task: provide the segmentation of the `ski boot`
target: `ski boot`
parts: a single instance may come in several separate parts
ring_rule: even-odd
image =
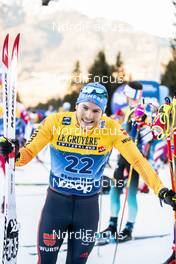
[[[128,241],[132,239],[132,235],[133,223],[127,222],[125,227],[118,235],[118,242],[120,243]]]
[[[97,240],[96,245],[100,246],[115,242],[117,242],[117,230],[116,228],[112,226],[108,226],[108,227],[97,235]]]
[[[130,230],[126,228],[124,229],[123,230],[123,231],[119,233],[118,238],[119,243],[125,242],[131,240],[132,238],[132,230]]]

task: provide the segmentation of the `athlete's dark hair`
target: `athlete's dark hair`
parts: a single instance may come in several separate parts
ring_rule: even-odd
[[[142,90],[142,84],[140,82],[136,81],[131,81],[127,83],[129,84],[128,85],[132,88],[136,90]]]

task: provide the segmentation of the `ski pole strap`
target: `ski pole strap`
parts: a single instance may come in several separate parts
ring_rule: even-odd
[[[170,133],[171,131],[171,119],[172,105],[170,100],[167,96],[165,99],[165,103],[159,107],[157,116],[155,117],[153,122],[152,125],[152,129],[154,133],[154,135],[158,140],[166,138]]]
[[[171,122],[170,117],[172,109],[172,105],[170,100],[169,97],[166,97],[165,100],[165,104],[162,105],[160,109],[159,107],[159,112],[161,111],[162,116],[163,114],[163,120],[165,125],[165,129],[164,133],[167,137],[168,136],[170,132]]]

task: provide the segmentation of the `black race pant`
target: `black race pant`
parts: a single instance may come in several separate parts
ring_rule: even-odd
[[[124,182],[125,178],[124,177],[124,169],[127,169],[128,173],[130,170],[130,165],[126,159],[121,155],[120,156],[117,163],[117,167],[114,172],[114,177],[116,180],[117,187],[121,190],[123,189],[124,185],[124,183],[122,187],[122,184],[120,185],[121,187],[117,186],[119,185],[119,181]],[[139,181],[139,175],[133,168],[132,173],[132,180],[136,179],[136,181]]]
[[[38,241],[38,264],[55,264],[57,261],[57,256],[60,248],[63,242],[65,236],[68,237],[68,248],[67,255],[66,264],[85,264],[87,260],[88,256],[93,248],[95,240],[95,233],[97,230],[99,215],[98,198],[98,194],[90,197],[69,196],[56,193],[49,188],[45,204],[41,215],[41,219],[39,224]]]

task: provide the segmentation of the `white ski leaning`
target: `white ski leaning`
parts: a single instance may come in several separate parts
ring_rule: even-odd
[[[19,224],[17,223],[16,210],[15,184],[15,153],[12,154],[5,163],[5,169],[4,192],[4,201],[3,205],[4,223],[4,229],[2,251],[0,254],[2,254],[2,264],[13,264],[17,263],[17,258],[18,246],[19,242],[18,240]],[[9,139],[15,139],[15,133],[16,111],[16,88],[17,68],[18,50],[19,44],[20,34],[17,35],[13,44],[11,60],[9,60],[8,49],[9,36],[8,33],[5,39],[2,52],[2,64],[3,96],[3,116],[4,132],[4,136]]]

